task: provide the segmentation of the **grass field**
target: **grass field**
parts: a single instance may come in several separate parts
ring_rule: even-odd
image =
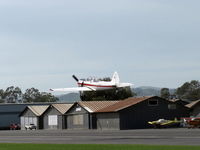
[[[0,144],[0,150],[200,150],[200,146],[168,146],[142,145],[120,145],[104,144],[106,145],[100,144],[102,145],[98,144]]]

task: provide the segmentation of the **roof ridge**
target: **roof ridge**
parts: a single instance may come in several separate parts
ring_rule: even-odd
[[[64,114],[74,105],[72,104],[52,104],[51,106],[53,107],[62,114]],[[69,106],[67,107],[64,106]],[[60,106],[62,107],[59,107]]]
[[[141,97],[131,97],[124,100],[119,101],[119,102],[104,108],[96,112],[116,112],[123,109],[139,103],[145,100],[149,99],[153,97],[157,97],[155,96],[145,96]]]

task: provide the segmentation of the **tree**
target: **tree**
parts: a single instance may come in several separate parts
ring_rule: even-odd
[[[23,99],[25,103],[40,102],[53,102],[58,101],[58,98],[57,98],[50,93],[43,92],[39,93],[41,92],[39,90],[34,88],[29,88],[31,89],[27,89],[24,94],[23,97]]]
[[[191,100],[191,101],[200,99],[200,82],[197,80],[192,80],[191,82],[187,82],[182,85],[181,87],[177,88],[176,93],[176,95],[179,97],[177,98],[184,99]]]
[[[58,101],[58,98],[54,96],[50,93],[45,92],[41,92],[40,95],[39,102],[54,102]]]
[[[39,90],[32,87],[33,88],[27,89],[26,90],[23,96],[23,102],[28,103],[34,102],[37,98],[38,100],[40,96],[40,94]]]
[[[5,101],[4,94],[4,90],[2,89],[0,89],[0,103],[4,103]]]
[[[23,94],[22,93],[21,89],[18,87],[17,87],[12,86],[8,87],[5,91],[3,95],[4,98],[7,103],[16,103],[21,100]]]
[[[105,100],[122,100],[126,98],[134,96],[133,95],[133,94],[130,87],[127,87],[123,88],[119,88],[107,90],[91,91],[89,91],[81,92],[81,100],[84,101],[89,101],[102,100],[100,101]]]
[[[169,99],[170,95],[169,88],[162,88],[160,92],[161,97],[165,99]]]

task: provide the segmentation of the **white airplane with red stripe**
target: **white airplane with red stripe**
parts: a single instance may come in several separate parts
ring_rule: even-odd
[[[92,91],[103,90],[107,90],[116,88],[129,87],[133,85],[130,83],[120,83],[120,81],[119,76],[117,72],[114,72],[113,76],[112,77],[111,81],[101,81],[93,79],[88,80],[78,79],[75,75],[71,76],[77,81],[78,87],[69,88],[65,88],[51,89],[49,90],[54,91],[64,92],[66,91],[70,92],[77,91]]]

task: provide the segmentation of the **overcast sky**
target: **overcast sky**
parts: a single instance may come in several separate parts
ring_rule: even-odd
[[[0,88],[5,88],[12,85],[18,86],[24,90],[28,88],[35,87],[42,91],[46,91],[50,88],[72,87],[76,86],[75,82],[70,75],[75,74],[81,78],[92,76],[103,77],[112,75],[115,70],[119,73],[121,81],[133,83],[135,87],[142,86],[150,86],[176,88],[187,81],[196,80],[200,80],[200,8],[200,0],[194,0],[190,1],[186,0],[92,0],[0,0]]]

